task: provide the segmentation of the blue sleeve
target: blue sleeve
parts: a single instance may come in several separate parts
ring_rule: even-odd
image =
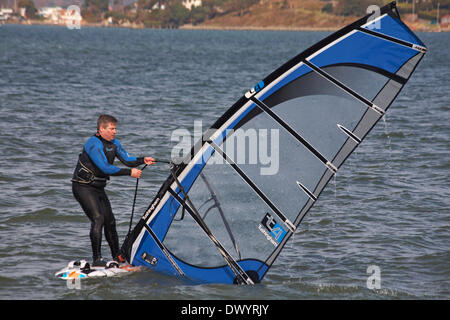
[[[94,137],[90,137],[92,138],[88,139],[84,146],[84,148],[90,158],[99,169],[104,173],[108,175],[113,175],[119,173],[120,169],[119,167],[109,164],[103,150],[103,145],[100,140]]]
[[[143,158],[138,158],[130,156],[126,150],[121,146],[120,142],[116,139],[115,138],[112,142],[116,145],[116,155],[120,161],[124,164],[129,167],[136,167],[144,163],[144,162]]]
[[[129,156],[128,152],[121,146],[120,142],[116,139],[115,138],[112,142],[116,145],[117,149],[116,150],[117,155],[121,161],[129,162],[133,162],[137,160],[137,159],[138,158]]]

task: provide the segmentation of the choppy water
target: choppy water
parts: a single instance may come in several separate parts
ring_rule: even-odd
[[[66,283],[54,277],[54,272],[75,258],[90,259],[89,223],[71,193],[70,179],[81,145],[94,131],[97,114],[108,112],[119,118],[119,138],[131,154],[146,154],[168,158],[174,143],[169,140],[173,130],[181,128],[193,130],[195,120],[202,120],[205,130],[249,88],[287,60],[328,34],[324,32],[200,31],[139,30],[88,28],[73,31],[62,27],[3,25],[0,31],[0,299],[347,299],[450,299],[449,175],[450,63],[448,56],[450,37],[449,33],[419,33],[430,50],[410,81],[389,110],[386,121],[379,124],[340,170],[302,224],[262,283],[253,287],[218,285],[192,285],[147,271],[119,278],[83,281],[81,290],[67,288]],[[134,179],[114,178],[108,190],[118,224],[118,230],[121,241],[127,232],[134,189]],[[136,211],[140,216],[168,175],[167,166],[156,165],[145,171],[141,180]],[[377,265],[381,276],[381,289],[369,290],[366,284],[368,278],[367,267]],[[103,251],[105,256],[109,251],[105,241]]]

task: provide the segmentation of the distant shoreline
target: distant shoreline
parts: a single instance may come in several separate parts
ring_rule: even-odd
[[[213,25],[207,25],[203,24],[197,25],[187,24],[179,27],[180,30],[222,30],[251,31],[336,31],[345,26],[327,27],[314,27],[312,26],[304,27],[270,26],[266,27],[258,26],[235,26]],[[148,28],[141,24],[129,23],[119,25],[115,24],[109,24],[104,22],[100,23],[91,23],[83,22],[79,28],[88,27],[117,28],[138,29],[164,29],[162,28]],[[16,21],[12,21],[5,22],[0,25],[4,24],[19,25],[44,25],[53,26],[68,27],[64,24],[56,24],[51,22],[31,20],[27,20],[22,22]],[[414,25],[408,25],[413,31],[424,32],[450,32],[450,27],[442,28],[440,30],[436,27],[431,28],[413,24]]]
[[[297,27],[275,26],[264,27],[258,26],[232,26],[210,25],[195,25],[197,26],[187,24],[180,27],[180,29],[187,30],[226,30],[259,31],[336,31],[343,27],[322,27],[324,28],[316,27]]]
[[[300,27],[296,26],[291,27],[287,26],[269,26],[265,27],[261,26],[229,26],[221,25],[205,24],[195,25],[187,24],[180,27],[180,29],[191,30],[245,30],[268,31],[336,31],[346,26],[344,25],[324,27],[304,26]],[[439,28],[436,26],[432,26],[424,25],[421,23],[410,23],[406,22],[407,25],[411,30],[421,32],[450,32],[450,25],[444,28],[443,27]]]

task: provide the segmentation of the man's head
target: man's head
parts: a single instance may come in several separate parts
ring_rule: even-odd
[[[116,132],[117,132],[116,128],[118,120],[114,117],[109,115],[103,114],[104,115],[100,115],[97,121],[97,130],[98,132],[104,139],[108,141],[112,141],[115,137]]]

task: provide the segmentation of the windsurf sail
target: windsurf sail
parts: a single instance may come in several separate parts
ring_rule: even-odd
[[[256,283],[262,280],[287,242],[330,180],[348,157],[382,117],[408,80],[428,49],[404,23],[402,23],[394,2],[381,8],[378,16],[368,15],[334,33],[293,58],[257,84],[220,117],[197,143],[183,163],[172,167],[171,173],[140,220],[126,239],[122,248],[130,263],[173,275],[185,277],[204,283]]]

